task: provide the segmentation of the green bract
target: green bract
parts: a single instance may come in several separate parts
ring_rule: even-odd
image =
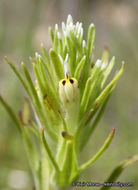
[[[29,101],[25,99],[25,104],[23,112],[19,112],[18,118],[16,117],[11,109],[0,96],[0,101],[5,107],[11,116],[23,137],[28,156],[34,176],[35,184],[37,190],[54,190],[71,186],[72,182],[78,179],[81,172],[98,159],[107,148],[111,142],[114,135],[115,129],[112,129],[99,151],[83,165],[79,165],[79,155],[81,151],[85,146],[98,123],[111,94],[115,87],[117,82],[124,70],[124,63],[122,63],[121,69],[117,72],[112,80],[106,85],[106,81],[114,65],[115,58],[113,57],[110,61],[108,58],[108,50],[104,51],[102,58],[94,63],[92,61],[95,33],[95,28],[93,24],[89,26],[87,39],[86,43],[83,37],[83,32],[82,23],[77,22],[74,26],[72,18],[69,14],[67,19],[67,23],[62,23],[62,35],[58,29],[58,25],[55,25],[55,30],[49,29],[52,46],[48,55],[43,45],[41,45],[43,56],[36,53],[32,63],[35,77],[35,81],[32,80],[28,71],[24,63],[21,64],[21,66],[24,76],[18,71],[9,59],[4,57],[23,85],[29,97]],[[29,104],[31,105],[34,113],[35,119],[34,121],[30,120],[30,113]]]

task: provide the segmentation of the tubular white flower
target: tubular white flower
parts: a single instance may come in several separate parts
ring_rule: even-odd
[[[62,79],[59,83],[59,96],[61,101],[64,106],[68,103],[75,102],[77,101],[79,97],[79,93],[78,82],[75,78],[65,78],[67,79]]]
[[[66,27],[64,22],[62,22],[62,31],[65,31]]]
[[[58,24],[55,24],[55,30],[58,30]]]
[[[68,59],[68,55],[67,53],[65,58],[64,65],[64,73],[66,78],[66,74],[67,76],[69,74],[68,61],[67,63]]]
[[[40,53],[39,55],[36,51],[35,54],[36,58],[40,59],[41,58]]]
[[[99,59],[98,59],[95,64],[95,66],[101,69],[102,70],[106,69],[106,68],[108,64],[108,62],[103,62]]]
[[[86,41],[84,39],[82,43],[83,48],[86,47]]]
[[[68,53],[67,53],[65,58],[65,62],[69,61],[68,60]]]
[[[61,55],[59,53],[58,56],[62,64],[63,64],[63,59]]]
[[[101,61],[102,60],[98,59],[95,64],[95,66],[100,68],[101,66]]]
[[[62,23],[62,30],[65,37],[68,37],[71,31],[76,37],[77,38],[79,38],[81,36],[82,38],[83,32],[82,23],[76,22],[76,24],[73,24],[73,20],[71,16],[72,15],[68,15],[67,21],[66,24],[63,22]]]
[[[67,18],[67,24],[73,23],[73,19],[71,15],[69,14]]]
[[[81,34],[82,29],[83,31],[82,27],[82,23],[79,23],[78,32],[78,34]]]
[[[60,32],[57,32],[57,35],[58,39],[61,39],[61,36]]]

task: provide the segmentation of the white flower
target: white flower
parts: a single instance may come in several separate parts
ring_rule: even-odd
[[[68,55],[67,53],[65,58],[64,65],[64,72],[65,76],[69,74],[68,61],[67,63],[68,59]]]
[[[96,67],[100,68],[101,66],[101,61],[102,60],[98,59],[95,64]]]
[[[59,82],[59,96],[61,101],[63,105],[66,105],[68,103],[74,102],[78,100],[79,94],[78,82],[75,78],[71,78],[67,77],[69,78],[63,79]]]
[[[86,46],[86,41],[84,39],[82,43],[83,48],[87,47]]]
[[[61,39],[61,36],[60,32],[57,32],[57,35],[58,39]]]
[[[70,32],[74,33],[74,34],[76,37],[77,39],[78,37],[83,35],[83,32],[82,23],[77,22],[75,26],[75,24],[73,24],[73,20],[71,15],[68,15],[67,21],[66,24],[63,22],[62,23],[62,30],[65,37],[69,36]]]

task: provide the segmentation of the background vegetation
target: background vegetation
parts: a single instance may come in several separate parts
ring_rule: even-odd
[[[138,86],[138,32],[138,0],[99,0],[95,1],[89,0],[28,0],[21,1],[17,0],[0,0],[0,93],[13,108],[16,113],[23,107],[25,93],[21,85],[8,66],[4,63],[3,59],[4,55],[8,55],[18,67],[21,61],[25,61],[31,69],[29,56],[34,56],[35,51],[40,52],[40,43],[43,42],[48,50],[50,43],[48,35],[48,26],[54,27],[55,22],[59,24],[66,19],[69,13],[73,16],[75,23],[77,20],[82,21],[86,33],[88,25],[92,22],[96,25],[95,55],[95,59],[100,57],[105,46],[108,46],[110,55],[116,55],[116,69],[120,67],[121,60],[126,61],[126,67],[125,72],[113,94],[105,112],[104,116],[82,155],[82,159],[86,160],[98,150],[108,133],[112,127],[116,127],[116,135],[111,145],[104,155],[81,176],[81,181],[103,182],[117,164],[118,162],[138,153]],[[0,190],[28,190],[33,189],[33,183],[22,141],[19,134],[14,125],[5,111],[0,104]],[[135,164],[126,169],[118,181],[123,182],[133,182],[134,186],[127,189],[138,189],[138,163]]]

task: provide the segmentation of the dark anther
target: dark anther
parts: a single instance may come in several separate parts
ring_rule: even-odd
[[[32,124],[32,120],[29,119],[28,122],[31,126]]]
[[[72,79],[70,79],[70,83],[73,84],[74,82],[74,80]]]
[[[91,63],[91,68],[95,67],[94,66],[94,63]]]
[[[95,107],[100,103],[98,102],[96,102],[95,105]]]
[[[64,139],[65,137],[67,133],[68,132],[64,131],[61,133],[63,137]]]
[[[89,115],[91,111],[89,110],[85,113],[88,115]]]
[[[26,125],[23,120],[23,117],[22,112],[23,111],[19,110],[18,115],[19,120],[21,124]]]
[[[64,86],[66,82],[66,80],[63,80],[62,83]]]
[[[46,93],[43,97],[43,99],[46,99],[47,98],[47,94]]]
[[[61,113],[59,109],[57,110],[60,115]]]

